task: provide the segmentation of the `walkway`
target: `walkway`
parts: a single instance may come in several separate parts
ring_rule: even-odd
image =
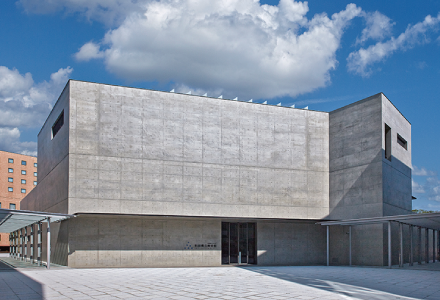
[[[255,267],[183,268],[95,269],[22,269],[18,270],[12,268],[0,270],[0,296],[1,300],[12,299],[163,299],[329,299],[440,299],[440,271],[355,267],[341,267],[307,266],[305,267]]]

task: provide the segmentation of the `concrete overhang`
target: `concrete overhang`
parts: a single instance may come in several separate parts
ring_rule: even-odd
[[[12,232],[39,222],[46,222],[49,218],[51,222],[57,222],[76,216],[67,214],[52,213],[32,211],[20,210],[0,209],[0,232],[8,233]]]
[[[335,221],[328,221],[318,222],[316,223],[325,226],[333,226],[338,225],[342,226],[359,225],[363,225],[385,223],[390,222],[388,221],[396,222],[436,230],[440,230],[440,213],[423,213],[421,214],[399,215],[380,217],[369,218],[351,219]]]

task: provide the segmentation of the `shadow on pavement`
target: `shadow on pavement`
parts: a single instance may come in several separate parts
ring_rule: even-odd
[[[324,290],[338,295],[360,299],[417,299],[421,298],[432,299],[436,295],[435,299],[438,299],[440,288],[435,292],[424,293],[420,286],[409,284],[408,280],[414,282],[414,276],[418,276],[413,271],[399,274],[397,270],[378,268],[350,267],[305,267],[300,266],[296,267],[242,267],[248,271],[254,272],[284,280],[304,286]],[[440,276],[437,276],[437,272],[428,272],[420,271],[425,276],[431,276],[433,280],[440,282]]]
[[[10,265],[3,262],[0,257],[0,299],[4,300],[23,299],[35,300],[39,299],[43,299],[43,292],[42,285],[38,282],[28,277],[21,272],[20,272]]]

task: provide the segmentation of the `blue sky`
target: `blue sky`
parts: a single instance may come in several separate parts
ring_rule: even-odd
[[[440,1],[375,1],[351,2],[339,0],[325,1],[294,2],[289,0],[256,2],[251,0],[209,1],[135,0],[129,1],[107,0],[23,0],[0,2],[0,150],[30,154],[36,154],[36,136],[57,97],[69,78],[81,80],[162,90],[176,89],[181,92],[205,93],[243,100],[265,101],[324,111],[330,111],[382,91],[412,123],[413,193],[418,199],[413,202],[413,207],[440,211],[440,161],[437,155],[440,144],[438,136],[440,103],[440,37]]]

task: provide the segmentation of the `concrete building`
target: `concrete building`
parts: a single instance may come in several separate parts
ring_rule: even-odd
[[[52,262],[75,267],[205,266],[241,263],[264,265],[293,265],[326,264],[326,230],[316,221],[379,216],[411,213],[411,125],[386,97],[381,93],[329,113],[221,99],[100,84],[70,80],[38,135],[39,174],[37,187],[22,202],[22,209],[77,215],[52,227]],[[354,257],[354,264],[383,265],[388,258],[384,243],[386,229],[383,225],[357,226],[353,233],[355,253],[364,253]],[[344,227],[332,229],[331,262],[337,264],[344,263],[346,236]]]
[[[20,201],[37,185],[37,158],[32,156],[0,151],[0,208],[13,209],[20,209]],[[5,252],[9,251],[9,233],[0,233],[0,252]]]

